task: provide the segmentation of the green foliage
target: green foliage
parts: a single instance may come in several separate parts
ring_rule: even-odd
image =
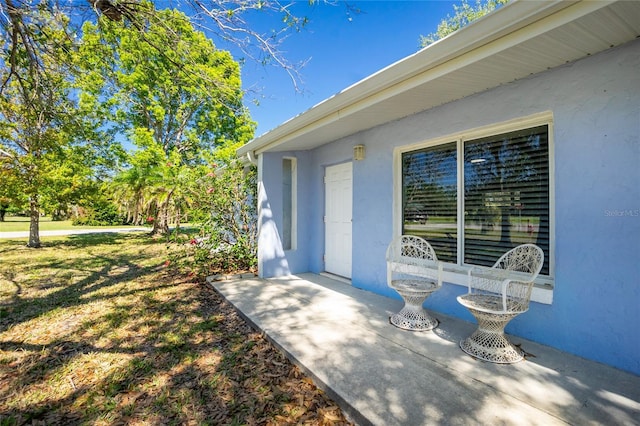
[[[182,163],[201,164],[200,152],[240,141],[246,142],[252,135],[255,125],[251,122],[243,105],[239,66],[226,51],[217,50],[211,41],[201,32],[195,30],[186,15],[174,10],[160,10],[148,15],[141,27],[129,27],[101,19],[97,25],[85,23],[81,52],[87,66],[82,80],[88,94],[82,102],[93,108],[98,108],[108,116],[118,131],[126,134],[137,147],[144,149],[157,145],[168,155],[173,151],[179,152]]]
[[[153,217],[154,233],[167,234],[170,222],[180,222],[190,206],[194,186],[210,152],[221,150],[226,157],[233,148],[251,139],[255,126],[243,105],[239,66],[226,51],[217,50],[211,41],[201,32],[195,30],[185,15],[175,10],[160,10],[148,15],[135,27],[100,19],[97,25],[85,24],[81,53],[87,65],[82,84],[88,94],[82,101],[87,105],[102,111],[114,125],[114,130],[126,135],[138,149],[129,157],[130,166],[115,177],[113,187],[114,195],[131,221],[141,223],[148,217]]]
[[[420,36],[420,48],[425,47],[445,37],[461,28],[482,17],[494,10],[509,2],[511,0],[476,0],[475,7],[469,4],[466,0],[462,0],[459,5],[452,5],[455,12],[453,16],[448,15],[438,24],[437,31],[426,36]]]
[[[153,233],[167,234],[169,222],[179,224],[187,214],[190,208],[194,184],[201,171],[201,167],[181,164],[179,155],[174,152],[167,156],[157,144],[146,149],[135,151],[130,158],[131,166],[116,176],[111,185],[114,198],[120,206],[130,223],[141,224],[148,222],[147,218],[152,217],[154,226]]]
[[[5,156],[0,156],[0,182],[3,182],[0,186],[0,221],[3,221],[5,213],[15,213],[23,211],[28,208],[28,199],[24,196],[23,183],[18,174],[14,172],[12,159]]]
[[[47,161],[42,162],[43,174],[43,185],[40,191],[40,199],[42,208],[45,212],[50,213],[54,220],[66,220],[70,218],[72,206],[78,204],[100,190],[100,186],[94,179],[95,171],[92,166],[93,158],[90,147],[86,145],[62,146],[57,150],[46,155]]]
[[[39,22],[35,22],[34,16],[21,16],[19,20],[12,20],[15,29],[28,27],[32,34],[34,43],[15,43],[12,51],[0,50],[0,62],[11,65],[0,70],[0,78],[3,82],[3,95],[0,99],[0,153],[4,177],[11,181],[11,190],[16,191],[28,200],[32,220],[28,246],[40,247],[38,224],[40,209],[40,193],[44,185],[51,154],[71,139],[77,127],[64,118],[66,113],[73,115],[74,107],[67,78],[67,68],[63,65],[68,63],[68,52],[72,51],[72,43],[66,41],[64,28],[67,21],[64,16],[51,15],[42,10]],[[33,62],[30,58],[33,54],[33,48],[44,48],[39,53],[39,61]],[[45,51],[43,39],[50,39],[52,43]],[[60,50],[50,48],[59,46]]]
[[[78,71],[78,39],[73,35],[71,19],[53,4],[36,7],[21,3],[9,7],[11,19],[2,23],[1,29],[6,31],[0,37],[5,42],[0,50],[0,64],[8,65],[0,68],[1,93],[0,102],[0,160],[2,177],[8,184],[0,195],[16,206],[26,205],[30,212],[31,220],[29,246],[40,247],[38,219],[43,208],[52,211],[56,217],[65,218],[71,203],[82,197],[91,185],[90,178],[100,175],[110,162],[109,153],[113,152],[113,146],[101,130],[101,117],[80,107],[74,78]],[[12,38],[3,38],[10,33]]]
[[[198,224],[199,236],[191,239],[175,256],[182,266],[199,275],[205,276],[222,272],[255,271],[257,263],[256,179],[257,175],[254,167],[246,169],[238,159],[219,159],[203,169],[204,173],[194,184],[192,196],[191,223]]]
[[[102,197],[101,198],[92,202],[92,203],[82,210],[81,214],[73,219],[72,224],[79,226],[101,226],[122,225],[126,224],[126,218],[121,215],[117,206],[112,202]]]

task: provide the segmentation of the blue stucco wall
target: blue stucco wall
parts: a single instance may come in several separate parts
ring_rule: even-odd
[[[635,373],[640,374],[640,207],[640,39],[618,48],[394,122],[371,129],[307,152],[264,153],[264,183],[276,224],[278,220],[281,157],[287,155],[299,158],[298,204],[299,243],[297,253],[284,253],[286,268],[281,259],[261,263],[261,274],[267,277],[291,272],[322,272],[324,189],[322,178],[325,166],[351,160],[353,145],[366,145],[366,160],[353,163],[353,256],[352,285],[381,294],[397,297],[386,285],[385,249],[393,234],[393,151],[395,147],[424,142],[438,137],[548,111],[553,113],[554,125],[555,199],[555,285],[552,305],[532,303],[530,311],[510,322],[507,332]],[[472,321],[472,317],[454,298],[466,290],[458,285],[447,284],[427,300],[425,307]],[[273,248],[261,247],[262,251],[274,252]]]
[[[259,232],[258,243],[259,248],[258,252],[259,272],[262,277],[284,276],[313,270],[310,265],[314,248],[309,242],[313,224],[310,213],[316,200],[310,188],[316,179],[311,172],[309,152],[279,152],[262,154],[260,160],[258,199],[259,210],[258,221]],[[284,158],[296,158],[297,188],[296,215],[297,225],[296,246],[295,250],[283,250],[281,241],[283,218],[282,202],[283,198],[283,176],[282,163]]]

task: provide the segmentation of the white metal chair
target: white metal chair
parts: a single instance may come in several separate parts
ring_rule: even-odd
[[[504,327],[516,316],[528,310],[533,284],[542,267],[544,260],[544,253],[537,245],[525,244],[516,247],[506,253],[490,268],[473,267],[468,274],[468,294],[458,296],[457,300],[473,314],[478,323],[478,329],[470,336],[460,342],[461,349],[471,356],[494,363],[516,363],[524,358],[523,351],[511,344],[504,334]]]
[[[442,263],[437,260],[436,253],[428,242],[417,236],[403,235],[394,239],[388,247],[386,255],[387,265],[387,284],[401,295],[405,304],[401,311],[389,317],[391,324],[403,329],[415,331],[431,330],[438,325],[438,321],[429,315],[422,306],[424,300],[442,285]]]

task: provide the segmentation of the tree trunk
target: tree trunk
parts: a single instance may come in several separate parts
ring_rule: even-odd
[[[169,235],[169,211],[170,201],[172,197],[172,191],[170,191],[165,201],[159,205],[151,234],[154,235]]]
[[[168,218],[167,209],[166,204],[163,203],[158,209],[155,219],[153,223],[153,228],[151,232],[152,235],[166,235],[169,233]]]
[[[29,241],[27,246],[33,248],[40,248],[41,246],[40,238],[39,233],[39,221],[40,215],[38,202],[35,196],[30,199],[30,220]]]
[[[178,233],[180,228],[181,220],[181,212],[179,208],[178,207],[176,214],[175,223],[175,227],[176,233]]]
[[[166,217],[162,217],[160,214],[153,223],[153,228],[151,232],[152,235],[166,235],[169,233],[169,229]]]

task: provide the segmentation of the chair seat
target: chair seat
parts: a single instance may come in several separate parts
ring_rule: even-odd
[[[417,296],[424,294],[429,294],[437,290],[437,283],[434,281],[417,279],[400,279],[396,280],[392,280],[390,287],[391,287],[400,293],[410,294],[412,293]]]
[[[507,309],[503,311],[503,304],[502,297],[498,295],[476,294],[466,294],[457,297],[458,302],[467,308],[491,314],[519,314],[524,312],[528,309],[522,309],[522,304],[515,300],[507,298]]]
[[[521,244],[501,256],[491,268],[475,267],[469,270],[468,294],[457,296],[458,302],[469,310],[478,322],[478,327],[471,335],[460,342],[461,349],[473,357],[493,363],[510,364],[524,360],[524,352],[508,340],[503,331],[511,320],[528,310],[533,284],[541,269],[544,261],[544,252],[535,244]]]
[[[394,239],[388,247],[386,255],[387,267],[387,284],[401,296],[404,302],[403,308],[397,313],[391,315],[389,319],[391,324],[402,329],[414,331],[426,331],[437,327],[439,321],[429,315],[423,307],[424,301],[442,285],[442,265],[437,259],[435,252],[429,243],[420,237],[411,235],[403,235]]]

